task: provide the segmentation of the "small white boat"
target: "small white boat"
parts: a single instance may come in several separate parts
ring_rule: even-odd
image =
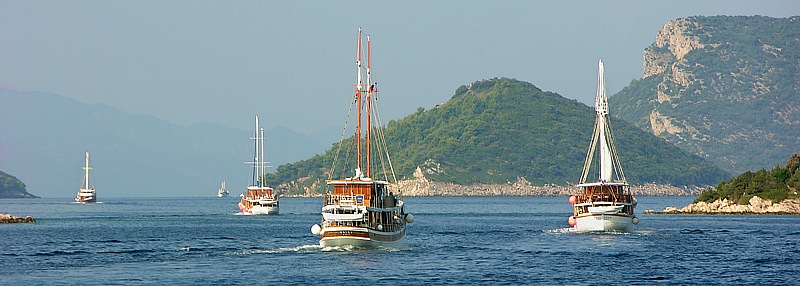
[[[218,190],[217,197],[221,198],[230,196],[229,195],[229,193],[226,189],[225,185],[225,181],[222,181],[222,184],[220,189]]]
[[[569,217],[568,222],[577,231],[613,231],[630,232],[634,225],[638,224],[638,218],[635,217],[634,212],[637,202],[631,193],[616,151],[609,123],[608,106],[604,81],[604,69],[602,61],[599,61],[598,84],[595,104],[596,118],[592,140],[586,158],[580,182],[577,187],[581,189],[581,193],[570,197],[569,201],[573,206],[573,215]],[[587,182],[591,166],[596,154],[598,162],[598,180],[594,182]]]
[[[279,214],[279,206],[278,195],[274,192],[273,188],[267,186],[265,182],[266,174],[265,170],[267,163],[264,158],[265,151],[264,144],[264,130],[260,126],[258,116],[255,116],[255,124],[256,128],[254,137],[255,143],[255,153],[253,162],[246,162],[253,165],[252,183],[247,188],[247,192],[241,195],[241,200],[238,205],[239,209],[243,212],[249,214]]]
[[[351,160],[349,165],[344,156],[340,157],[345,162],[339,162],[343,168],[354,167],[356,173],[353,177],[335,180],[328,178],[327,183],[328,190],[324,198],[321,223],[312,226],[311,233],[320,236],[320,245],[325,247],[334,246],[347,246],[368,247],[400,245],[403,241],[406,233],[406,224],[413,222],[413,216],[404,212],[404,202],[398,189],[394,192],[390,191],[390,180],[397,182],[390,160],[381,127],[373,128],[373,124],[380,127],[374,107],[378,88],[372,83],[370,73],[369,36],[367,36],[367,54],[366,83],[362,82],[363,71],[361,59],[362,51],[362,32],[359,28],[358,38],[357,61],[358,77],[355,93],[355,101],[358,105],[356,129],[355,158]],[[380,162],[382,168],[375,168],[384,179],[373,179],[371,165],[375,162]],[[362,138],[362,109],[366,112],[366,131]],[[330,175],[337,173],[335,161]],[[374,155],[370,152],[373,148],[382,150]],[[362,139],[365,140],[366,151],[362,152]]]
[[[89,152],[87,151],[85,155],[85,167],[82,168],[85,170],[85,175],[82,184],[76,197],[75,201],[79,203],[92,203],[96,202],[96,191],[94,187],[90,182],[89,170],[92,169],[89,165]]]

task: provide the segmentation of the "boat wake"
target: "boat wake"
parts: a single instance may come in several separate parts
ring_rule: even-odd
[[[575,232],[575,229],[570,227],[566,228],[562,228],[550,230],[542,230],[543,233],[559,234],[562,233],[570,233]]]
[[[298,253],[357,253],[362,252],[385,251],[392,252],[397,251],[408,250],[409,248],[405,245],[397,247],[386,247],[382,246],[369,248],[370,247],[360,247],[349,245],[324,247],[318,244],[314,244],[310,245],[304,245],[292,247],[283,247],[272,249],[251,249],[239,251],[236,251],[235,254],[243,255],[256,254],[275,254]]]

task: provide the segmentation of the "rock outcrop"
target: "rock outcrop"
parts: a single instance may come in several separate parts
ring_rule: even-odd
[[[36,222],[36,220],[30,216],[26,216],[25,218],[9,215],[11,214],[0,214],[0,224],[19,223],[27,223]]]
[[[693,203],[682,208],[668,207],[659,212],[648,210],[644,213],[657,214],[789,214],[800,215],[800,199],[789,199],[776,203],[754,196],[749,201],[747,205],[741,205],[727,199],[717,200],[711,203],[703,202]]]

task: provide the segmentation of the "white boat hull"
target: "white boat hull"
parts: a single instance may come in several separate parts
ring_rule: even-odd
[[[252,208],[248,208],[243,205],[244,204],[239,203],[239,207],[244,213],[256,215],[271,215],[278,214],[279,212],[279,206],[272,206],[274,207],[266,206],[253,206]]]
[[[612,232],[631,232],[634,224],[633,219],[635,217],[622,214],[587,214],[576,217],[576,221],[575,230],[579,232],[605,231]]]
[[[405,234],[405,228],[394,232],[383,232],[360,227],[326,227],[320,231],[320,245],[324,247],[349,246],[364,248],[372,248],[382,246],[391,246],[403,243]]]

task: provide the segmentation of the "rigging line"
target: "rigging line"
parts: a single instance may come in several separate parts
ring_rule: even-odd
[[[387,144],[386,146],[385,134],[382,129],[379,133],[382,139],[383,146],[388,163],[393,179],[394,184],[396,184],[398,189],[398,193],[402,193],[399,187],[399,183],[397,180],[396,174],[392,164],[390,155],[389,154]],[[375,110],[376,114],[376,119],[381,127],[383,126],[378,113],[377,112],[378,108],[376,106]]]
[[[344,138],[349,121],[350,117],[352,113],[354,102],[350,101],[349,107],[345,122],[343,127],[336,153],[334,155],[333,166],[332,166],[328,176],[328,180],[332,179],[335,172],[336,163],[338,159],[344,139]],[[346,169],[346,164],[345,167]]]
[[[582,174],[580,181],[581,184],[586,182],[589,172],[593,158],[593,154],[597,151],[595,150],[599,136],[598,129],[599,131],[599,125],[597,121],[594,123],[593,136],[590,142],[590,146],[588,150]]]
[[[613,155],[613,159],[615,164],[616,162],[615,170],[618,170],[618,177],[621,177],[621,180],[627,183],[619,158],[615,145],[613,135],[611,131],[611,123],[610,118],[606,120],[607,131],[611,151]],[[609,115],[605,116],[610,117]]]
[[[385,181],[390,181],[388,177],[388,173],[386,169],[386,164],[387,166],[386,160],[383,153],[388,153],[388,149],[386,146],[385,134],[381,124],[379,115],[376,107],[374,110],[375,115],[374,116],[376,122],[378,127],[376,129],[376,147],[383,150],[378,156],[381,162],[381,167],[384,177]]]

